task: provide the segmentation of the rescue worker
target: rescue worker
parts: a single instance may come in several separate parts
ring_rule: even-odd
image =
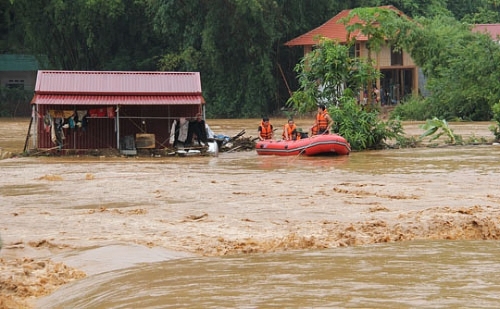
[[[318,112],[316,116],[316,120],[315,123],[311,129],[311,136],[313,135],[317,135],[328,134],[330,131],[333,124],[333,121],[331,117],[328,113],[324,104],[320,104],[319,106],[318,104]]]
[[[316,122],[310,129],[309,134],[308,132],[308,137],[310,137],[314,135],[315,135],[319,134],[316,132],[318,132],[318,128],[316,124]]]
[[[285,140],[289,141],[290,140],[297,140],[301,138],[300,134],[298,134],[296,124],[295,124],[293,119],[291,118],[289,118],[287,124],[284,125],[282,136],[282,139]]]
[[[259,139],[262,140],[269,140],[273,138],[273,126],[270,122],[268,117],[263,117],[262,121],[259,127],[258,126]]]

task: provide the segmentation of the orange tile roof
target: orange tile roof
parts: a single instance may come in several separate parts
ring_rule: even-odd
[[[295,46],[316,45],[318,42],[318,37],[321,36],[343,43],[347,43],[347,35],[348,33],[343,24],[340,20],[348,16],[352,10],[344,10],[320,26],[285,43],[286,46]],[[367,41],[367,37],[357,31],[352,33],[351,34],[350,39],[355,37],[357,41]],[[378,7],[380,8],[394,10],[402,15],[405,15],[392,5]],[[351,20],[349,24],[357,23],[361,20],[355,15]]]

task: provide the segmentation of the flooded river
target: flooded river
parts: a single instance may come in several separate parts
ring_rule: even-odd
[[[259,156],[253,151],[222,153],[217,157],[112,158],[106,157],[17,157],[0,161],[0,233],[4,242],[0,279],[4,286],[26,282],[26,290],[37,287],[37,292],[25,293],[29,304],[36,308],[305,308],[446,308],[467,307],[496,308],[500,306],[500,247],[497,241],[500,234],[500,194],[498,190],[500,145],[478,145],[354,152],[347,156],[311,157],[287,157]],[[0,121],[11,132],[0,137],[0,146],[11,151],[22,148],[29,120]],[[246,135],[256,136],[258,120],[216,120],[208,122],[216,133],[232,135],[246,129]],[[491,138],[487,123],[450,124],[459,135]],[[408,124],[407,132],[422,133],[415,124]],[[2,289],[3,296],[9,297],[12,290]]]
[[[190,258],[143,264],[125,269],[106,272],[64,287],[41,303],[41,308],[357,308],[498,308],[500,301],[500,244],[496,241],[416,241],[410,242],[319,250],[257,255],[243,255],[208,258]]]

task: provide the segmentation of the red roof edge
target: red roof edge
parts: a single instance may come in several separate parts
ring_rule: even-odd
[[[349,9],[347,10],[343,10],[339,13],[318,27],[295,38],[284,43],[285,47],[314,45],[319,44],[318,37],[325,37],[343,43],[347,43],[347,31],[342,23],[340,23],[340,20],[348,16],[353,9]],[[405,16],[405,14],[394,6],[391,5],[390,5],[376,7],[382,9],[387,9],[395,11],[399,16]],[[367,39],[363,36],[358,37],[358,33],[351,33],[350,38],[356,37],[359,42]],[[349,23],[352,24],[360,20],[355,16]]]

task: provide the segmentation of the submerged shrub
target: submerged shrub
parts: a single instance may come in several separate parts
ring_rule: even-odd
[[[432,118],[433,109],[430,103],[426,99],[420,98],[409,97],[396,106],[395,108],[391,113],[390,118],[398,118],[403,121],[408,120],[415,120],[422,121],[427,119]]]
[[[364,109],[352,98],[342,97],[339,105],[331,106],[328,109],[331,116],[335,123],[334,127],[334,131],[338,133],[348,140],[353,150],[358,150],[382,148],[386,147],[385,142],[390,139],[402,139],[404,134],[402,125],[400,119],[391,119],[385,122],[380,119],[378,109],[373,109],[368,111]]]

